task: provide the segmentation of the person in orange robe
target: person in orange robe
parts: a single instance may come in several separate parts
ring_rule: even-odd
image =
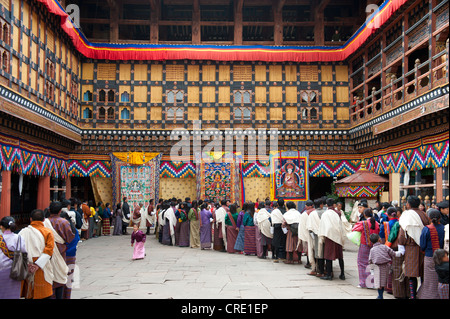
[[[21,230],[19,234],[24,238],[28,252],[30,276],[22,282],[22,289],[21,296],[27,299],[42,299],[51,297],[53,293],[52,285],[53,283],[53,274],[49,260],[53,254],[55,243],[54,236],[51,230],[44,226],[44,214],[42,210],[35,209],[31,214],[31,222],[29,226]]]

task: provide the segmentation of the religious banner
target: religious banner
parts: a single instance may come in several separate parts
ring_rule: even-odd
[[[217,158],[213,158],[206,156],[200,159],[200,154],[197,159],[197,163],[201,163],[197,167],[197,198],[204,200],[212,200],[215,202],[219,202],[224,199],[230,200],[233,203],[237,202],[240,203],[241,197],[241,193],[240,162],[236,160],[234,154],[223,154],[223,157]]]
[[[139,163],[129,161],[127,162],[123,161],[124,158],[135,158],[135,155],[125,157],[120,154],[113,153],[111,155],[112,167],[112,177],[113,199],[114,207],[118,203],[122,201],[123,197],[127,197],[130,207],[134,207],[134,205],[142,203],[145,207],[152,198],[156,203],[159,198],[159,190],[160,166],[161,154],[149,156],[147,156],[147,160],[137,162]]]
[[[270,155],[271,171],[271,200],[274,201],[279,199],[283,199],[286,201],[303,202],[309,199],[309,152],[292,151],[287,152],[280,152]]]

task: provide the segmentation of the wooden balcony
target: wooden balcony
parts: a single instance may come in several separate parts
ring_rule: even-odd
[[[389,24],[370,40],[370,42],[349,60],[350,70],[350,93],[354,104],[350,106],[350,126],[354,127],[366,122],[419,97],[432,90],[449,83],[449,43],[448,0],[434,0],[428,1],[416,0]]]
[[[352,126],[360,124],[367,121],[418,97],[431,90],[441,86],[449,82],[449,43],[447,40],[446,49],[433,56],[431,60],[425,61],[416,60],[414,69],[398,78],[392,76],[387,85],[377,91],[373,86],[370,95],[361,100],[359,100],[351,106],[350,115]],[[414,78],[409,82],[407,78]]]

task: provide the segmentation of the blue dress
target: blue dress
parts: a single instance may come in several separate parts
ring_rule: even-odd
[[[239,251],[243,251],[244,249],[244,245],[245,233],[243,221],[244,214],[243,210],[241,213],[240,211],[237,221],[237,226],[239,227],[239,231],[235,244],[234,249]]]

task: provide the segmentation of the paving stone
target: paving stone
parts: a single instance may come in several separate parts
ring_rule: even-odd
[[[269,258],[264,260],[256,257],[239,254],[231,254],[210,250],[204,250],[161,245],[153,235],[147,236],[146,249],[147,256],[142,260],[132,261],[132,249],[130,245],[130,235],[93,238],[79,244],[77,252],[77,265],[80,275],[79,280],[80,286],[72,291],[73,299],[204,299],[372,299],[378,295],[375,289],[363,289],[355,288],[358,284],[357,257],[357,247],[350,242],[346,243],[344,254],[346,280],[342,281],[337,278],[331,281],[325,281],[306,274],[311,271],[302,265],[294,264],[275,263]],[[340,272],[337,261],[332,264],[335,275]],[[385,299],[393,299],[392,295],[385,294]],[[307,262],[304,256],[302,262]]]

